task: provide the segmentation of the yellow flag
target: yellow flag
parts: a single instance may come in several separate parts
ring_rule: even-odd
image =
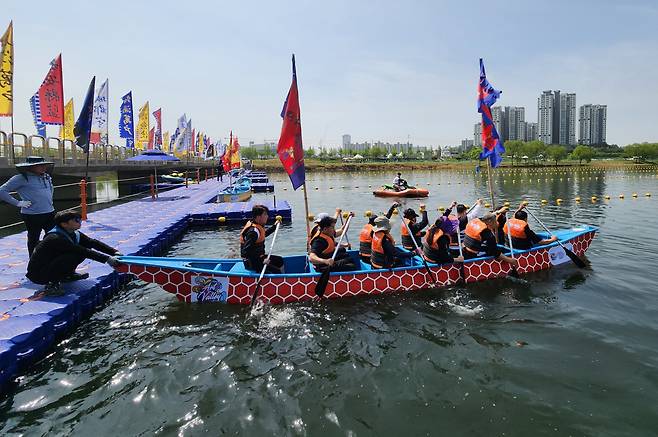
[[[170,151],[170,135],[168,131],[167,130],[164,134],[163,139],[163,146],[162,144],[163,150],[167,153],[171,152]]]
[[[61,140],[68,140],[75,141],[74,128],[74,108],[73,99],[72,97],[65,106],[64,111],[64,126],[60,127],[60,131],[59,136]]]
[[[10,22],[9,26],[0,40],[1,47],[0,64],[0,116],[13,116],[13,68],[14,58],[13,35],[13,22]]]
[[[150,114],[149,107],[149,102],[147,101],[142,108],[140,108],[138,118],[137,132],[137,136],[135,144],[135,148],[138,150],[144,150],[148,144],[149,140],[149,133],[150,125],[149,118]]]

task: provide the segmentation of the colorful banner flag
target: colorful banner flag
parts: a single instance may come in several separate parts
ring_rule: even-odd
[[[13,35],[13,20],[9,25],[6,31],[0,40],[1,49],[0,50],[0,116],[13,116],[13,70],[14,58]]]
[[[88,154],[89,150],[90,138],[93,114],[93,108],[95,85],[95,75],[90,84],[79,116],[74,126],[74,133],[76,140],[76,144],[80,147]]]
[[[164,135],[163,136],[163,143],[162,147],[165,152],[169,154],[170,152],[171,154],[171,149],[170,136],[169,131],[165,131]]]
[[[197,151],[196,146],[197,148],[196,139],[196,131],[193,127],[191,135],[191,143],[190,147],[193,156],[197,156]]]
[[[75,136],[73,131],[74,125],[74,108],[73,99],[72,97],[65,106],[65,112],[64,123],[61,128],[60,126],[59,137],[62,140],[68,140],[75,141]]]
[[[231,154],[231,158],[230,165],[231,169],[236,169],[241,167],[240,149],[240,145],[237,137],[236,135],[233,141],[233,146]]]
[[[232,132],[231,130],[229,139],[229,143],[226,147],[225,152],[223,155],[222,161],[222,165],[225,172],[229,172],[231,167],[230,168],[231,162],[231,156],[233,145],[233,139]]]
[[[108,94],[109,78],[102,85],[99,90],[94,104],[93,111],[92,128],[90,138],[90,143],[101,145],[108,145]]]
[[[64,103],[63,86],[62,63],[61,54],[51,62],[51,67],[41,86],[38,91],[39,101],[41,112],[41,120],[44,124],[57,125],[62,125],[64,122]]]
[[[148,145],[150,125],[149,120],[150,113],[149,108],[149,102],[147,101],[139,111],[138,120],[137,131],[136,148],[139,150],[144,150]]]
[[[491,106],[495,104],[502,91],[495,90],[487,80],[483,61],[480,57],[480,77],[478,85],[478,112],[482,114],[481,131],[483,149],[479,157],[480,160],[489,159],[492,168],[498,167],[502,160],[502,155],[505,151],[502,139],[499,136],[494,123],[491,111]]]
[[[176,130],[173,135],[171,141],[171,147],[173,152],[176,157],[181,158],[186,155],[185,142],[187,123],[185,113],[178,120],[178,124]]]
[[[282,128],[277,148],[278,155],[283,166],[290,178],[294,191],[305,183],[305,174],[304,157],[302,141],[301,118],[296,73],[295,58],[293,54],[292,59],[292,82],[280,115],[283,119]]]
[[[135,139],[134,130],[133,105],[132,102],[132,91],[122,97],[122,103],[120,109],[119,132],[119,136],[126,139],[126,148],[133,148]]]
[[[148,150],[153,150],[154,148],[154,132],[155,128],[151,128],[149,132],[148,143]]]
[[[158,149],[162,149],[162,140],[161,119],[161,108],[160,108],[152,113],[155,118],[156,122],[154,137],[154,148]]]
[[[185,145],[184,143],[185,150],[188,155],[192,154],[192,140],[194,132],[192,128],[192,121],[193,120],[189,119],[186,126],[185,133]]]
[[[35,93],[30,99],[30,106],[36,130],[37,130],[37,134],[45,138],[47,135],[46,130],[46,126],[41,120],[41,115],[38,96],[38,93]]]

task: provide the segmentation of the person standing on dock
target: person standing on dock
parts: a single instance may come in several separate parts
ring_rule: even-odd
[[[27,229],[27,240],[28,252],[30,257],[39,242],[42,230],[46,233],[56,225],[53,220],[55,215],[53,201],[53,194],[54,190],[50,174],[55,163],[36,156],[28,156],[25,163],[15,165],[20,174],[15,175],[0,187],[0,199],[20,209],[21,216]],[[14,191],[18,193],[20,200],[9,194]]]
[[[266,256],[265,238],[275,231],[276,225],[266,230],[264,227],[267,223],[269,218],[269,209],[263,205],[254,205],[252,208],[252,220],[247,222],[240,234],[240,252],[246,269],[257,272],[261,271],[265,263],[267,263],[266,273],[272,273],[277,274],[284,273],[284,261],[282,257],[274,255],[270,256],[269,261],[266,261]]]
[[[36,284],[46,284],[46,294],[51,295],[61,295],[65,293],[60,289],[60,282],[69,282],[88,278],[89,274],[76,274],[76,267],[86,259],[90,259],[102,263],[106,263],[113,267],[118,266],[119,260],[115,257],[123,255],[115,249],[80,232],[81,222],[81,215],[73,211],[60,211],[54,215],[55,226],[48,232],[44,238],[36,247],[28,263],[26,277]]]
[[[373,214],[369,217],[369,221],[365,224],[360,233],[359,240],[359,253],[361,261],[369,264],[371,260],[371,250],[373,230],[375,223],[374,223],[378,216]],[[394,202],[385,215],[390,220],[394,210],[400,206],[400,203]]]
[[[420,210],[422,215],[422,219],[420,223],[417,223],[418,214],[411,208],[404,210],[403,219],[407,225],[406,227],[404,222],[401,225],[401,241],[404,248],[408,250],[415,250],[416,246],[413,242],[412,235],[415,239],[418,247],[422,247],[422,238],[424,234],[422,231],[429,223],[427,212],[424,204],[420,204]]]
[[[336,219],[330,216],[326,216],[321,219],[318,225],[319,230],[311,240],[309,257],[309,261],[320,271],[328,269],[332,272],[340,272],[357,270],[357,266],[343,247],[339,248],[334,260],[332,256],[336,248],[335,238],[337,234],[335,227]]]

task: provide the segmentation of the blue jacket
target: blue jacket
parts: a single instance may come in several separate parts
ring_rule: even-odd
[[[49,213],[54,211],[53,198],[53,188],[52,179],[50,175],[46,173],[42,176],[29,172],[15,175],[0,187],[0,199],[14,206],[18,206],[18,200],[9,194],[15,190],[23,201],[31,201],[32,205],[28,208],[21,208],[21,213],[31,215]]]

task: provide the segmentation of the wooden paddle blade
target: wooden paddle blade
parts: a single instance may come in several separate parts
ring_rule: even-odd
[[[579,257],[574,253],[572,251],[565,247],[563,247],[564,250],[566,254],[573,262],[575,264],[580,268],[584,268],[586,267],[586,263]]]
[[[315,288],[315,292],[318,297],[322,297],[324,293],[329,280],[329,278],[330,272],[328,268],[327,270],[323,271],[317,283]]]

